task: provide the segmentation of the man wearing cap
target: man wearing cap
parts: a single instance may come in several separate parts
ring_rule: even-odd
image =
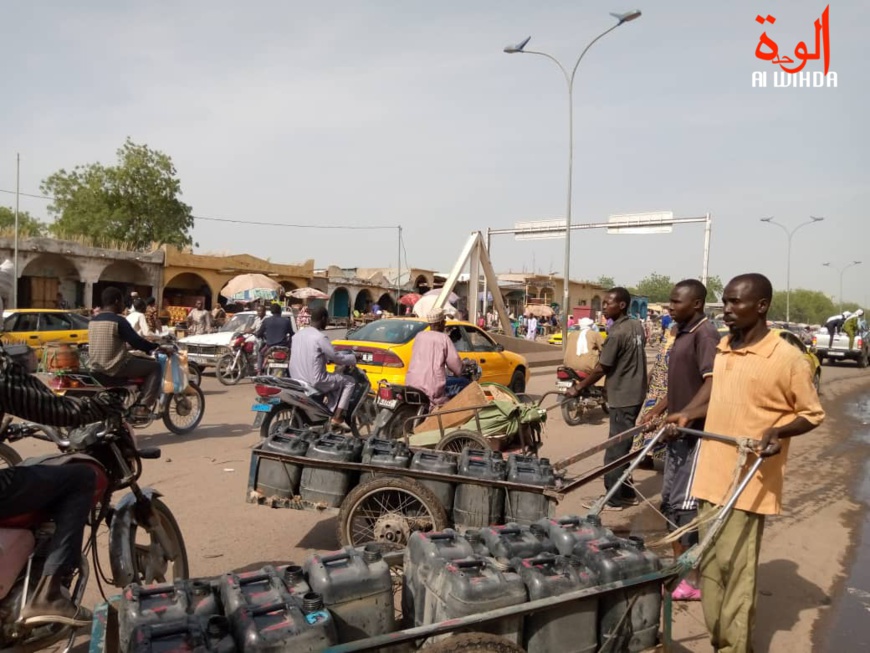
[[[405,381],[406,384],[422,391],[428,396],[433,407],[442,405],[447,401],[446,390],[446,376],[445,367],[458,376],[462,371],[462,362],[449,336],[445,334],[446,317],[443,309],[435,308],[426,315],[429,329],[418,334],[414,339],[412,355]]]

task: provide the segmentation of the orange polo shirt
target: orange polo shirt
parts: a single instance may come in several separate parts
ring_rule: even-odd
[[[766,428],[785,426],[799,416],[816,426],[824,420],[824,413],[812,381],[808,362],[796,348],[772,331],[757,344],[737,350],[730,349],[730,335],[720,341],[714,363],[712,393],[706,418],[705,430],[716,434],[760,440]],[[738,458],[737,449],[733,445],[702,439],[692,490],[693,497],[717,503],[725,500]],[[759,514],[780,514],[784,472],[790,439],[782,439],[782,451],[774,457],[767,458],[743,492],[736,505],[736,509]],[[754,456],[750,454],[749,463],[753,462]]]

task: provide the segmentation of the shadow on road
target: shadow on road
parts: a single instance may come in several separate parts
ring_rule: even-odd
[[[251,426],[248,422],[240,424],[224,424],[201,426],[188,435],[176,435],[168,432],[153,435],[143,434],[138,435],[137,440],[150,446],[162,446],[181,441],[193,441],[208,438],[217,438],[240,437],[253,433]]]
[[[790,560],[779,559],[760,564],[758,572],[758,598],[754,644],[757,651],[770,651],[772,640],[777,631],[791,631],[799,619],[799,614],[804,610],[814,610],[827,603],[830,599],[821,588],[799,575],[797,564]]]
[[[320,521],[299,540],[295,546],[302,548],[324,551],[330,551],[338,549],[340,546],[336,534],[338,519],[336,516]]]

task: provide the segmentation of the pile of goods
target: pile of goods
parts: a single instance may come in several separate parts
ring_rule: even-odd
[[[146,587],[132,585],[124,590],[119,607],[120,650],[131,653],[177,650],[216,651],[225,653],[265,651],[303,653],[322,651],[330,646],[527,603],[658,572],[661,561],[638,538],[619,539],[596,518],[566,517],[559,519],[546,518],[527,526],[514,523],[468,531],[463,535],[451,529],[436,533],[414,532],[404,553],[404,578],[400,597],[394,597],[390,569],[376,545],[311,556],[303,565],[266,566],[254,571]],[[526,613],[509,616],[475,627],[475,631],[496,634],[532,653],[558,651],[641,651],[656,645],[662,600],[660,580],[638,586],[600,593]],[[395,599],[401,600],[402,621],[395,618]],[[427,640],[434,643],[451,635],[440,635]]]

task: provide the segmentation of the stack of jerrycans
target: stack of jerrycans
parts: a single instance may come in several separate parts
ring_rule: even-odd
[[[505,521],[528,525],[538,521],[543,517],[548,517],[552,515],[555,507],[555,502],[543,494],[511,490],[507,494],[507,501],[505,511]],[[507,481],[517,483],[555,488],[555,473],[548,459],[512,454],[508,457],[507,468]]]
[[[379,545],[369,544],[361,551],[349,546],[337,552],[325,554],[314,554],[306,560],[304,567],[312,591],[322,596],[324,604],[334,617],[339,643],[343,643],[395,632],[396,628],[391,576],[388,563],[382,558]]]
[[[272,498],[290,499],[299,494],[302,466],[260,457],[256,452],[280,453],[298,456],[305,456],[311,443],[314,439],[310,432],[297,435],[291,432],[281,433],[276,431],[260,444],[251,457],[249,500],[253,499],[253,489],[268,500]]]
[[[124,589],[119,607],[119,628],[120,650],[131,653],[148,653],[152,651],[175,650],[214,651],[222,653],[233,653],[236,648],[230,633],[229,624],[224,616],[217,585],[214,581],[199,579],[189,580],[179,580],[174,583],[149,586],[131,585]]]
[[[411,534],[404,556],[403,568],[402,609],[404,627],[408,628],[423,625],[425,617],[426,594],[430,575],[448,561],[474,556],[472,544],[451,528],[437,533],[416,531]]]
[[[601,597],[599,608],[599,646],[612,651],[624,651],[635,652],[654,647],[657,642],[662,600],[662,585],[660,581],[638,587],[609,593]],[[658,571],[662,567],[659,558],[646,548],[641,538],[633,537],[626,539],[610,536],[583,542],[575,546],[575,555],[598,576],[599,584],[631,579]],[[630,609],[629,619],[624,620],[626,613]]]
[[[453,519],[455,526],[463,528],[476,528],[503,523],[505,496],[505,492],[503,488],[461,482],[461,477],[503,481],[505,477],[505,460],[500,452],[478,450],[466,448],[461,452],[457,473],[459,483],[456,488],[453,511]]]
[[[225,574],[219,581],[224,607],[237,642],[243,652],[296,653],[315,653],[337,643],[335,625],[329,612],[323,608],[322,597],[310,590],[298,565],[278,567],[266,566],[257,571]]]

